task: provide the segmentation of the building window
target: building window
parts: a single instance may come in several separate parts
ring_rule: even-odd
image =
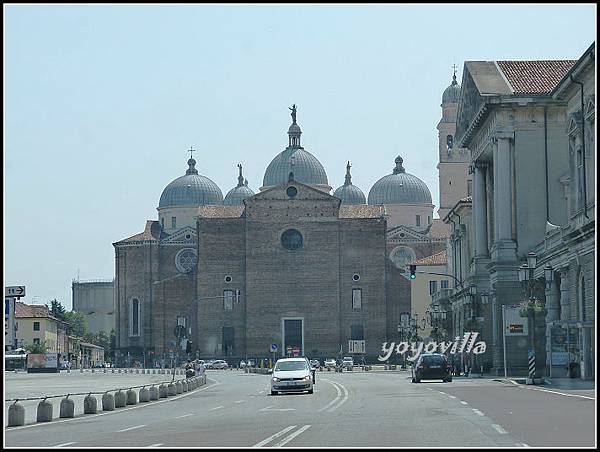
[[[353,290],[352,288],[352,305],[353,309],[361,309],[362,307],[362,289],[358,288],[354,288]]]
[[[453,147],[453,136],[451,135],[447,135],[447,140],[446,138],[447,144],[447,151],[449,155],[451,154]]]
[[[431,216],[426,217],[428,218],[428,224],[431,224]]]
[[[416,215],[416,226],[420,226],[421,224],[421,219],[420,215]]]
[[[301,248],[303,244],[303,238],[301,234],[298,230],[294,229],[289,229],[284,232],[281,237],[281,243],[283,247],[289,250],[295,250]]]
[[[140,309],[140,304],[139,299],[133,298],[130,302],[130,319],[129,336],[140,336],[140,330],[141,330],[140,326],[141,322]]]
[[[172,228],[175,229],[176,227],[176,217],[172,217]]]
[[[351,340],[364,340],[364,332],[363,325],[351,325]]]
[[[447,289],[448,287],[448,280],[441,280],[440,284],[440,288],[443,289]]]
[[[182,316],[177,316],[177,325],[181,325],[185,327],[188,326],[186,325],[187,321],[186,317]]]
[[[40,331],[40,322],[33,322],[33,331]]]
[[[472,180],[467,180],[467,196],[472,196]]]
[[[40,343],[40,338],[34,338],[33,340],[33,344],[35,344],[39,345]]]
[[[586,322],[585,303],[585,279],[583,276],[580,278],[579,285],[579,302],[580,318],[581,322]]]
[[[223,308],[224,306],[224,310],[233,310],[234,292],[233,290],[224,290],[223,293],[223,297],[224,303]]]
[[[437,281],[430,281],[429,283],[429,287],[430,295],[432,295],[437,292]]]
[[[585,199],[584,198],[584,182],[583,157],[582,148],[580,147],[577,151],[577,184],[578,204],[578,208],[581,209],[585,207],[584,204]]]
[[[192,248],[186,248],[181,250],[177,253],[175,261],[177,269],[182,273],[188,273],[192,271],[196,267],[198,259],[197,258],[196,250]]]

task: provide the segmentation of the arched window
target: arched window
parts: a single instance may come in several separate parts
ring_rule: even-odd
[[[141,334],[141,309],[140,302],[138,298],[133,298],[130,300],[129,315],[129,336],[134,337],[139,337]]]

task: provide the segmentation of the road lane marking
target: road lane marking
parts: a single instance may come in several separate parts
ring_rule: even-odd
[[[551,393],[570,397],[577,397],[591,400],[595,400],[595,398],[593,397],[586,396],[575,394],[562,393],[557,391],[553,391],[545,389],[537,388],[523,388],[538,391]]]
[[[195,414],[193,413],[189,413],[191,414],[180,415],[182,416],[178,416],[175,418],[183,418],[187,417],[192,416]]]
[[[234,403],[239,404],[239,403],[243,403],[246,401],[244,400],[237,400],[239,401],[235,401]]]
[[[210,409],[210,411],[218,410],[219,409],[224,408],[224,406],[220,406]]]
[[[296,425],[292,425],[292,426],[287,427],[279,432],[254,445],[254,446],[251,447],[261,447],[266,444],[275,439],[283,435],[296,427]]]
[[[262,394],[266,391],[262,390],[258,392],[260,393],[258,394]]]
[[[205,386],[200,389],[195,389],[186,393],[173,397],[133,406],[128,408],[124,408],[117,410],[104,412],[92,415],[86,415],[83,417],[77,417],[59,420],[54,420],[50,423],[34,423],[27,425],[15,427],[5,427],[5,434],[14,431],[29,428],[47,426],[55,425],[59,423],[76,421],[79,420],[87,420],[94,417],[116,414],[131,410],[138,409],[154,405],[155,404],[167,402],[175,400],[212,388],[221,384],[218,380],[210,379],[216,383],[206,386]]]
[[[269,406],[258,410],[261,411],[294,411],[297,409],[293,408],[274,408],[273,406]]]
[[[67,442],[69,443],[65,443],[54,446],[52,447],[62,447],[74,444],[76,444],[76,442]]]
[[[452,395],[447,395],[451,398],[454,399],[458,398]]]
[[[155,444],[153,444],[145,447],[156,447],[161,446],[165,443],[157,443]]]
[[[484,413],[477,409],[472,409],[474,412],[480,416],[484,416]]]
[[[531,447],[525,443],[517,443],[515,444],[519,447]]]
[[[464,401],[461,400],[460,403],[464,405],[468,405],[468,403]]]
[[[124,429],[117,431],[118,432],[122,432],[129,431],[134,429],[141,428],[146,426],[148,425],[143,424],[141,425],[140,425]]]
[[[441,391],[437,391],[441,394],[446,395],[446,393]]]
[[[342,389],[344,392],[344,396],[342,400],[337,404],[333,406],[329,409],[326,411],[331,412],[333,412],[348,400],[349,394],[348,390],[340,383],[337,384],[342,388]]]
[[[342,393],[340,389],[337,385],[337,384],[329,380],[325,379],[322,380],[325,381],[333,385],[337,392],[337,394],[335,398],[325,406],[318,410],[318,412],[324,411],[325,410],[338,401],[338,398],[340,398]]]
[[[273,447],[281,447],[286,444],[312,426],[310,425],[306,425],[304,426],[288,436],[280,441],[280,442],[274,445]]]
[[[506,432],[500,425],[496,424],[492,424],[491,426],[497,431],[501,434],[507,434],[507,430]]]

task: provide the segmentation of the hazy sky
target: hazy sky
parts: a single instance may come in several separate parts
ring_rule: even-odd
[[[296,103],[303,146],[320,160],[334,189],[343,184],[346,161],[352,161],[352,181],[367,195],[372,185],[394,168],[394,158],[400,153],[407,171],[427,182],[435,205],[439,207],[437,157],[441,94],[451,81],[453,63],[457,64],[459,82],[465,60],[540,59],[578,59],[596,36],[596,5],[348,5],[290,5],[4,6],[4,245],[4,285],[26,285],[28,303],[43,303],[55,298],[71,309],[71,281],[114,278],[114,242],[143,231],[146,219],[157,219],[158,200],[167,183],[186,173],[189,146],[194,146],[198,172],[217,182],[224,196],[237,182],[237,164],[241,162],[250,187],[257,192],[268,164],[287,144],[287,130],[291,122],[289,106]]]

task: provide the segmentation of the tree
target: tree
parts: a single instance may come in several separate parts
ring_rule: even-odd
[[[64,321],[67,312],[64,306],[56,299],[50,301],[50,306],[46,305],[49,309],[51,315],[56,318],[60,320]]]
[[[65,313],[64,321],[68,324],[68,328],[69,334],[74,336],[81,337],[85,336],[87,332],[87,321],[85,317],[82,313],[75,311],[70,311]]]
[[[41,343],[37,343],[29,344],[25,346],[25,350],[29,353],[36,354],[43,354],[47,353],[47,346],[46,341],[42,341]]]

